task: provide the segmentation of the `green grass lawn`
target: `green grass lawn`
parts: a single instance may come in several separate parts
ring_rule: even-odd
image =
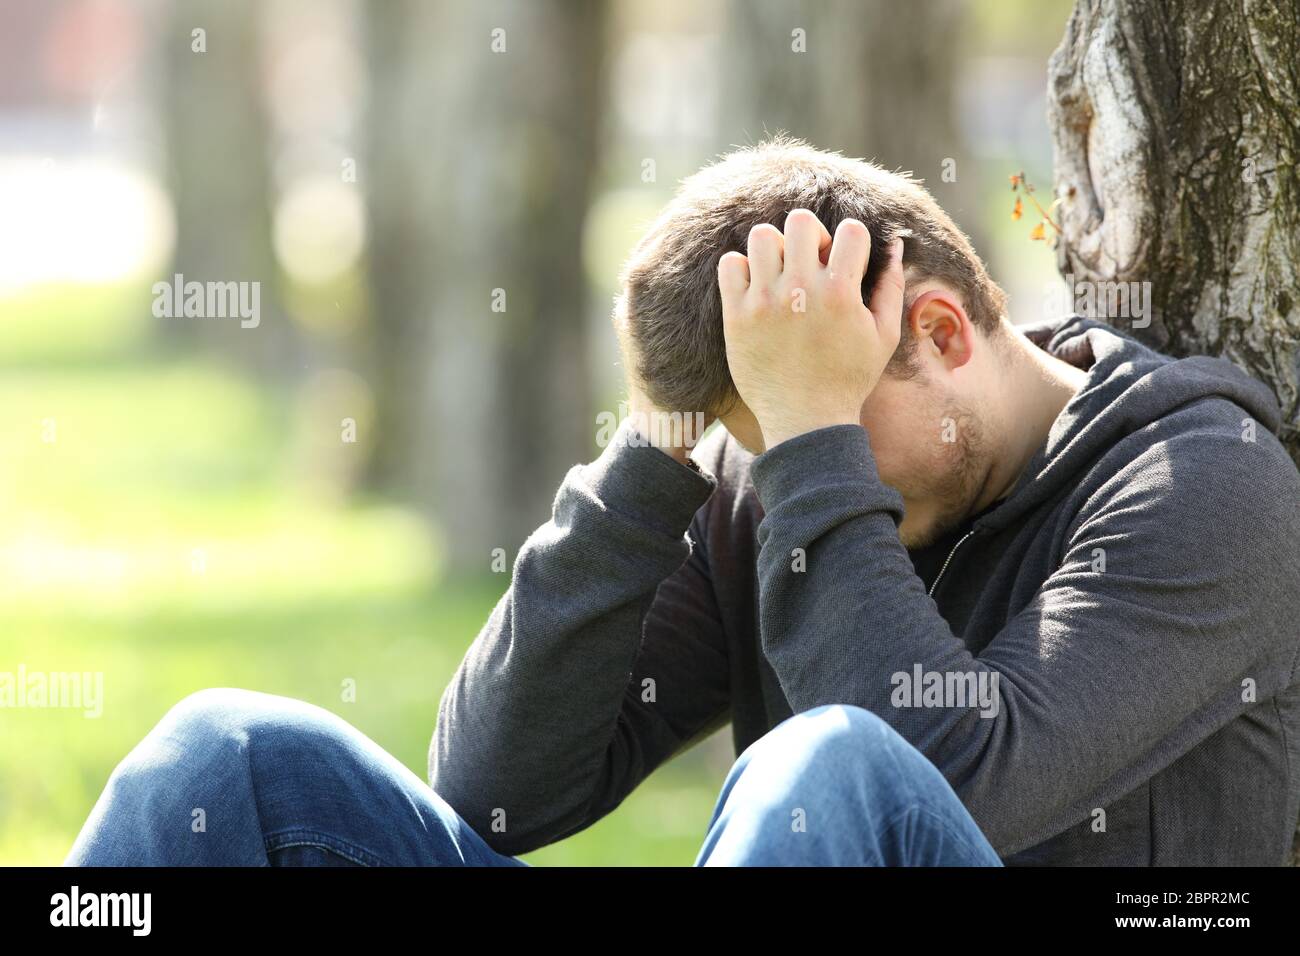
[[[64,291],[0,302],[0,524],[0,670],[102,672],[104,713],[97,718],[66,709],[0,708],[0,864],[59,864],[115,764],[171,705],[190,692],[215,685],[250,688],[305,699],[343,716],[422,777],[441,692],[507,581],[500,577],[454,588],[439,583],[440,549],[437,533],[391,502],[342,501],[305,490],[290,396],[253,383],[212,360],[164,357],[148,349],[135,291]],[[585,832],[525,857],[537,864],[688,865],[693,861],[730,756],[724,732],[653,775],[621,808]],[[342,699],[345,680],[356,685],[355,703]]]

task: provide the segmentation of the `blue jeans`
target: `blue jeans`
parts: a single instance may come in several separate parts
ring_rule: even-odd
[[[326,710],[298,700],[251,691],[213,688],[190,695],[175,706],[115,769],[64,863],[71,865],[323,865],[526,866],[525,861],[493,851],[427,783],[343,719]],[[827,705],[790,717],[745,750],[727,774],[695,866],[775,865],[1000,865],[1000,860],[939,771],[880,718],[855,706]]]

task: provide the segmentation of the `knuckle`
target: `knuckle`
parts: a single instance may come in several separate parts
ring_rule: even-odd
[[[860,240],[866,238],[869,234],[867,228],[861,221],[854,219],[846,219],[840,225],[838,230],[844,235],[855,240]]]
[[[841,306],[851,302],[851,285],[842,277],[834,277],[827,283],[823,294],[827,303],[833,306]]]

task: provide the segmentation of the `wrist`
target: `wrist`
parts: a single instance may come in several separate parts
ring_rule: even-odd
[[[643,444],[652,447],[681,464],[690,467],[689,460],[690,451],[702,436],[702,422],[697,422],[696,416],[667,413],[656,408],[634,405],[629,414],[631,426]]]
[[[578,480],[603,507],[641,524],[677,538],[687,529],[695,513],[716,487],[715,476],[691,462],[690,467],[680,465],[642,439],[629,418],[625,417],[609,443],[593,462],[575,467]]]
[[[786,416],[773,421],[760,423],[766,449],[770,449],[784,442],[802,435],[825,428],[841,425],[851,425],[860,426],[860,420],[856,414],[842,413],[827,413],[815,415],[792,417]]]

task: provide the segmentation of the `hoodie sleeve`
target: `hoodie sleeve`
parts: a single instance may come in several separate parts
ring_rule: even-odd
[[[866,432],[857,426],[836,426],[798,436],[765,452],[753,462],[752,479],[766,514],[758,532],[762,646],[795,713],[828,703],[857,704],[881,716],[940,769],[997,851],[1005,857],[1051,837],[1128,792],[1253,705],[1243,702],[1243,681],[1253,680],[1260,702],[1283,690],[1293,678],[1300,639],[1300,476],[1276,443],[1244,444],[1237,435],[1201,430],[1149,443],[1092,494],[1070,525],[1059,565],[1032,598],[976,656],[956,637],[923,586],[897,534],[903,500],[879,480]],[[983,675],[996,692],[994,708],[894,706],[891,691],[919,665],[923,672]],[[789,554],[805,548],[805,572],[793,572]]]
[[[516,557],[511,582],[444,692],[429,755],[430,786],[497,852],[514,855],[549,844],[586,827],[614,809],[656,766],[726,723],[730,712],[728,673],[722,626],[712,587],[699,511],[717,484],[712,474],[680,464],[654,448],[629,441],[634,432],[626,421],[597,461],[570,469],[554,500],[552,518],[529,537]]]

